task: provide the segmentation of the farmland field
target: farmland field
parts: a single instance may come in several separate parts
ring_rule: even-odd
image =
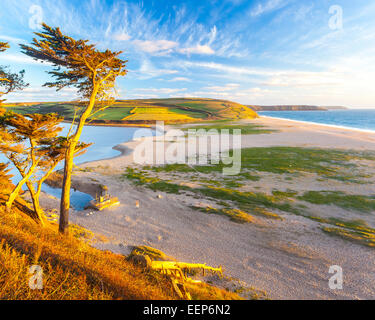
[[[203,121],[233,119],[249,119],[256,118],[257,114],[250,108],[234,102],[223,100],[192,98],[174,98],[170,99],[150,99],[128,100],[118,100],[108,108],[95,114],[93,122],[109,124],[113,122],[117,124],[130,124],[156,121],[160,120],[169,123],[179,123]],[[36,103],[14,103],[6,104],[5,107],[10,110],[21,114],[34,113],[57,113],[64,117],[67,121],[73,119],[75,112],[79,115],[82,108],[77,102],[58,102]]]

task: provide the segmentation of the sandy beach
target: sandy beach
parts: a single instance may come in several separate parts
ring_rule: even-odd
[[[115,146],[121,153],[119,157],[82,164],[75,172],[73,184],[78,190],[95,195],[100,184],[108,186],[110,194],[119,198],[121,205],[110,210],[88,214],[91,210],[71,211],[70,221],[106,237],[107,241],[98,241],[93,245],[99,248],[127,255],[131,246],[138,245],[152,246],[181,261],[207,264],[214,266],[222,265],[227,276],[237,279],[245,286],[266,292],[266,296],[271,299],[375,299],[374,249],[357,244],[323,233],[316,222],[301,216],[278,211],[283,220],[274,220],[257,217],[254,223],[240,224],[230,221],[226,216],[204,214],[190,207],[209,205],[211,200],[187,194],[173,194],[154,191],[134,184],[121,176],[129,166],[134,166],[133,151],[141,141],[132,141]],[[258,134],[242,136],[242,148],[284,146],[371,151],[375,151],[375,133],[264,117],[248,122],[265,126],[278,131],[270,134]],[[260,181],[250,181],[245,190],[260,190],[270,193],[274,187],[281,190],[343,190],[354,194],[375,195],[375,183],[359,184],[328,180],[317,180],[312,174],[286,181],[264,172]],[[320,206],[310,204],[309,211],[320,216],[337,216],[353,219],[361,218],[374,228],[373,213],[364,214],[330,205]],[[328,285],[329,269],[332,265],[341,265],[344,275],[344,286],[342,290],[331,290]],[[44,195],[42,205],[46,208],[57,208],[57,201]],[[374,163],[368,162],[368,173],[375,173]],[[135,202],[140,201],[140,207],[136,209]]]

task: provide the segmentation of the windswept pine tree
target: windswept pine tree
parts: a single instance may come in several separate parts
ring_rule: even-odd
[[[65,159],[63,183],[60,213],[59,231],[63,233],[67,232],[69,216],[71,179],[73,167],[73,160],[75,151],[78,144],[84,126],[87,120],[99,111],[104,109],[113,103],[116,94],[115,83],[117,76],[126,76],[126,61],[119,58],[121,52],[114,52],[109,50],[101,51],[96,48],[94,44],[89,44],[87,40],[76,40],[62,33],[59,28],[52,28],[44,23],[42,32],[35,33],[38,38],[34,38],[31,45],[21,45],[23,53],[37,60],[53,64],[54,69],[48,73],[56,80],[53,82],[47,82],[44,86],[56,88],[58,90],[68,87],[76,87],[82,99],[81,111],[78,115],[79,119],[75,132],[69,137],[69,141]]]
[[[0,66],[0,105],[6,100],[1,97],[17,90],[21,90],[26,87],[29,85],[24,82],[24,77],[25,71],[23,70],[18,73],[12,73],[7,66]],[[0,52],[2,52],[6,51],[9,47],[8,43],[4,42],[0,42]]]

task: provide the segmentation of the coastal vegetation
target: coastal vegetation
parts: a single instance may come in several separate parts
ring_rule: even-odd
[[[342,208],[355,210],[366,213],[375,212],[375,196],[369,196],[359,195],[347,194],[341,191],[309,191],[300,196],[299,199],[311,203],[320,205],[324,204],[328,205],[333,204]]]
[[[361,166],[356,165],[358,160],[375,160],[375,153],[371,152],[336,150],[313,148],[287,147],[259,147],[257,148],[245,148],[241,150],[241,173],[235,176],[236,181],[247,180],[259,180],[259,173],[262,172],[283,175],[288,175],[291,177],[309,173],[318,175],[320,178],[357,183],[365,183],[371,180],[371,176],[360,170]],[[222,172],[224,165],[223,163],[212,165],[200,165],[190,166],[186,164],[167,164],[163,166],[158,166],[152,167],[146,166],[145,168],[157,172],[181,172],[190,173],[197,172],[209,174]],[[234,180],[228,177],[228,179]]]
[[[260,134],[267,134],[276,132],[277,130],[272,129],[264,127],[264,126],[252,123],[244,123],[233,121],[227,121],[210,121],[206,123],[200,125],[196,125],[191,129],[198,130],[203,129],[208,131],[211,130],[225,130],[229,130],[230,133],[232,133],[234,129],[241,130],[241,135]],[[187,133],[189,132],[189,128],[183,128],[182,130]]]
[[[367,246],[373,246],[374,230],[363,220],[348,220],[339,216],[320,216],[312,215],[312,210],[308,204],[313,204],[319,206],[330,206],[352,211],[360,215],[374,213],[375,199],[373,195],[355,194],[337,190],[325,191],[308,190],[309,185],[301,186],[298,191],[289,188],[290,181],[297,180],[301,182],[307,178],[313,183],[323,183],[330,180],[344,189],[346,185],[364,185],[372,183],[374,173],[368,172],[367,162],[375,160],[375,154],[371,152],[320,149],[316,148],[278,147],[264,147],[242,149],[241,161],[242,169],[240,174],[232,176],[225,176],[221,175],[223,164],[196,165],[174,164],[169,164],[162,166],[145,166],[128,168],[123,177],[132,181],[137,185],[146,187],[152,190],[190,197],[193,203],[195,198],[210,202],[203,205],[192,205],[191,208],[207,214],[216,214],[225,216],[235,223],[259,223],[258,218],[283,220],[284,216],[290,214],[300,216],[320,224],[322,231]],[[275,182],[275,187],[270,190],[262,190],[262,180],[268,178]]]

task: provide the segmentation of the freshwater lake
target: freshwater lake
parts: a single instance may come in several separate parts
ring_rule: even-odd
[[[121,143],[129,141],[133,139],[134,133],[140,128],[128,127],[93,126],[85,126],[82,133],[80,141],[87,143],[93,143],[92,147],[89,147],[86,153],[76,158],[75,159],[75,164],[80,164],[85,162],[111,158],[120,155],[119,151],[113,149],[113,147]],[[93,199],[91,195],[71,189],[71,206],[76,210],[83,210],[89,201]],[[43,191],[60,199],[61,193],[61,189],[48,187],[50,186],[43,184]],[[9,167],[13,168],[10,173],[15,176],[12,179],[15,184],[18,180],[19,182],[20,176],[16,169],[10,164]],[[63,130],[61,134],[63,136],[67,134],[70,126],[69,124],[62,124]],[[0,162],[8,162],[4,156],[0,154]],[[63,162],[56,168],[59,169],[63,167]]]

